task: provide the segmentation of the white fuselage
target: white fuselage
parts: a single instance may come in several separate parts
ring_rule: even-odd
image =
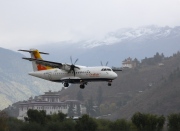
[[[80,69],[75,69],[75,77],[73,71],[69,72],[68,71],[56,68],[47,70],[37,71],[29,73],[29,75],[30,75],[41,78],[47,80],[58,82],[62,82],[67,81],[69,83],[80,83],[80,81],[87,81],[85,82],[94,81],[107,81],[112,80],[116,78],[117,78],[117,74],[110,68],[105,66],[101,66],[97,67],[80,67]]]

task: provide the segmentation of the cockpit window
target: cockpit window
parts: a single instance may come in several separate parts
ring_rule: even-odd
[[[111,69],[106,69],[109,71],[111,71]]]
[[[102,68],[101,71],[113,71],[109,68]]]

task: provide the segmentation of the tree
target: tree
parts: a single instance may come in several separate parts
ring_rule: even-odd
[[[156,115],[150,114],[143,114],[139,112],[138,112],[134,114],[131,119],[133,123],[137,128],[140,131],[153,131],[158,130],[156,131],[161,131],[165,122],[165,118],[164,116],[160,116],[160,117]]]
[[[180,113],[178,114],[177,114],[173,113],[175,114],[170,114],[168,117],[168,125],[169,131],[176,131],[180,130]]]
[[[78,119],[80,120],[78,120],[76,125],[75,128],[77,131],[95,131],[97,128],[97,124],[93,118],[89,117],[89,115],[84,115],[80,118]]]
[[[152,130],[152,131],[156,130],[157,124],[157,116],[152,114],[144,114],[145,118],[145,125],[146,123],[145,128],[147,130]]]
[[[114,122],[111,122],[110,126],[109,124],[110,129],[114,131],[115,130],[117,130],[122,131],[120,130],[125,131],[130,131],[131,129],[131,128],[130,124],[131,126],[130,122],[126,121],[128,120],[123,119],[119,119]]]
[[[46,130],[49,131],[62,131],[60,130],[64,131],[68,131],[75,130],[75,125],[76,123],[72,120],[74,119],[68,118],[70,119],[66,118],[67,115],[60,112],[58,114],[54,114],[50,116],[50,119],[46,125]]]
[[[0,111],[0,131],[7,131],[8,129],[7,120],[8,122],[8,114],[7,116],[6,112],[2,111]]]
[[[16,119],[18,118],[13,117],[9,117],[8,119],[8,123],[9,131],[20,131],[22,126],[24,125],[24,122],[20,120]]]
[[[144,115],[139,112],[138,112],[134,114],[131,119],[134,125],[140,130],[144,129],[145,125],[145,119]]]
[[[58,120],[61,122],[65,120],[67,116],[68,115],[61,113],[63,112],[60,112],[56,115],[58,115]]]
[[[75,127],[76,123],[72,120],[74,119],[65,119],[67,120],[63,121],[61,128],[62,131],[74,131],[75,129]]]
[[[39,111],[37,110],[29,109],[27,112],[27,116],[29,117],[25,117],[25,121],[34,122],[44,125],[42,124],[45,124],[46,118],[46,112],[43,110]]]
[[[21,130],[22,131],[44,131],[44,127],[41,125],[35,122],[29,122],[31,123],[26,123],[22,125]]]
[[[58,114],[52,114],[50,117],[49,115],[50,119],[49,117],[50,121],[55,122],[62,122],[66,120],[67,115],[62,113],[63,112],[58,112]],[[48,117],[48,116],[47,115],[47,117]]]
[[[96,122],[98,126],[98,129],[97,130],[104,131],[108,131],[111,129],[109,127],[112,122],[110,120],[104,119],[96,119]]]
[[[61,123],[57,122],[50,121],[52,122],[47,123],[46,128],[47,131],[60,131],[62,127],[60,126],[62,126]]]
[[[160,131],[163,129],[163,124],[164,126],[165,120],[166,120],[164,116],[163,115],[157,118],[158,119],[157,126],[157,130]]]

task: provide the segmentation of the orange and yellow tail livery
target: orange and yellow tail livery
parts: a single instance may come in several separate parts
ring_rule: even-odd
[[[20,51],[29,52],[31,54],[31,58],[34,59],[43,60],[40,54],[44,54],[48,55],[49,53],[40,52],[36,49],[32,49],[28,50],[18,50]],[[45,70],[52,69],[52,67],[46,66],[43,65],[35,61],[32,61],[33,70],[36,71]]]

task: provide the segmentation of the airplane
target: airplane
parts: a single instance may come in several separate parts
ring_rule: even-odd
[[[21,50],[21,49],[17,51],[29,52],[31,54],[31,58],[21,58],[27,60],[28,60],[32,62],[33,69],[34,71],[29,73],[29,75],[33,76],[47,80],[55,82],[60,82],[65,85],[63,86],[68,88],[69,84],[80,84],[80,88],[83,89],[84,89],[88,82],[102,81],[106,81],[108,82],[108,86],[111,86],[113,80],[117,78],[119,76],[113,71],[123,71],[120,69],[116,69],[114,70],[107,66],[108,65],[104,66],[89,67],[85,66],[75,65],[78,60],[77,58],[73,64],[72,57],[70,57],[71,63],[72,64],[60,63],[51,61],[43,60],[40,54],[50,55],[48,54],[50,53],[40,52],[36,49],[24,50]]]

